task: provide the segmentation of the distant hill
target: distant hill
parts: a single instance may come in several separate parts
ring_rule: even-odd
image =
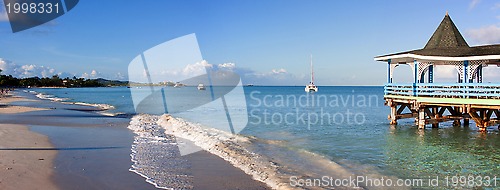
[[[126,86],[128,85],[128,81],[111,80],[100,78],[96,78],[98,79],[93,79],[97,82],[103,86]]]

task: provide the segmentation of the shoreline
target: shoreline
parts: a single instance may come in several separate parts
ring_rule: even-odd
[[[167,134],[158,125],[154,124],[155,116],[143,119],[148,120],[145,124],[133,117],[128,128],[135,133],[131,156],[133,163],[132,167],[130,171],[142,176],[150,183],[158,188],[191,189],[212,189],[216,190],[221,189],[272,189],[267,184],[254,178],[249,174],[229,161],[199,146],[182,149],[186,145],[194,145],[194,142],[180,137]],[[168,159],[168,162],[163,161]]]
[[[45,137],[51,148],[57,149],[48,151],[29,150],[33,152],[52,152],[52,157],[42,158],[45,162],[53,164],[40,169],[48,174],[37,178],[43,182],[35,181],[31,183],[23,178],[12,176],[13,179],[21,184],[30,184],[45,189],[158,189],[146,181],[147,179],[129,170],[132,166],[131,149],[135,134],[127,128],[130,123],[130,118],[106,116],[99,112],[91,110],[73,109],[76,105],[70,105],[59,102],[40,99],[29,93],[18,90],[13,93],[20,96],[12,96],[13,99],[1,98],[0,104],[15,102],[14,105],[22,105],[23,111],[11,114],[0,114],[0,123],[10,123],[22,126],[31,134]],[[255,180],[238,168],[217,156],[205,151],[182,158],[191,166],[184,171],[192,177],[193,189],[270,189],[265,184]],[[0,110],[7,110],[16,107],[9,105],[4,105]],[[34,143],[32,139],[24,138],[26,142]],[[50,184],[46,186],[39,186],[42,182]],[[19,139],[13,139],[9,141],[18,143]],[[16,189],[37,189],[20,187]],[[27,158],[21,158],[25,160],[32,160]]]
[[[57,150],[52,150],[53,146],[47,136],[31,131],[28,125],[6,124],[0,124],[0,170],[3,170],[0,176],[0,189],[14,190],[21,189],[59,189],[52,179],[54,172],[54,167],[53,163],[57,154]],[[21,106],[10,106],[9,103],[16,101],[27,101],[27,99],[10,95],[0,97],[0,114],[16,114],[34,111],[46,110],[47,109]]]
[[[220,184],[230,189],[241,188],[243,184],[248,189],[295,189],[298,187],[290,187],[287,176],[293,173],[300,176],[305,174],[299,171],[307,171],[306,167],[280,167],[280,165],[286,165],[286,158],[280,161],[274,159],[270,157],[263,159],[253,159],[251,155],[238,155],[248,151],[243,148],[238,148],[234,149],[224,146],[225,142],[217,142],[223,144],[217,145],[221,148],[213,149],[202,144],[196,144],[199,148],[205,150],[198,155],[204,159],[193,158],[193,165],[204,166],[198,169],[194,168],[189,171],[184,175],[199,175],[198,180],[194,180],[193,184],[203,184],[204,189],[220,189]],[[142,176],[143,180],[157,187],[169,187],[169,184],[162,184],[156,180],[163,178],[157,176],[158,171],[138,171],[132,163],[132,171],[138,176]],[[320,171],[330,176],[343,177],[354,175],[337,164],[329,161],[321,157],[322,163],[313,164],[308,162],[318,168],[320,164],[333,165],[333,170],[342,174]],[[202,170],[207,168],[206,164],[202,163],[208,161],[219,160],[213,162],[220,168],[219,172],[207,171],[201,173],[196,170]],[[214,184],[215,179],[222,175],[225,175],[228,171],[232,171],[238,177],[226,175]],[[136,161],[132,154],[135,153],[133,148],[131,155],[129,152],[129,160],[132,155],[132,162]],[[152,168],[163,168],[157,165],[155,166],[148,166]],[[64,102],[52,101],[53,103],[65,104]],[[154,156],[146,159],[156,160]],[[131,125],[130,120],[125,129]],[[154,154],[150,152],[146,155],[150,156]],[[139,162],[142,166],[144,168],[144,162]],[[308,160],[306,155],[302,160]],[[209,184],[213,188],[206,188]],[[261,167],[266,169],[259,169],[256,167]],[[178,121],[183,121],[180,117]],[[144,147],[139,149],[144,151]],[[226,154],[233,155],[228,157]],[[44,133],[51,136],[50,133]],[[72,141],[67,138],[66,141]]]

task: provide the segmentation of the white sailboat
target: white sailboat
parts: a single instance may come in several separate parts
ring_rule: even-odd
[[[199,89],[197,90],[206,90],[206,88],[203,83],[200,83],[197,88]]]
[[[316,92],[318,91],[318,87],[314,84],[314,72],[313,68],[312,55],[311,56],[311,60],[310,64],[311,70],[311,80],[309,84],[307,86],[306,84],[305,91],[308,92]]]

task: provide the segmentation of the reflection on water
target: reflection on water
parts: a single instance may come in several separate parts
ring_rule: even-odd
[[[387,144],[384,151],[386,157],[385,162],[387,167],[387,171],[403,178],[419,178],[431,176],[432,177],[439,176],[442,180],[447,176],[494,176],[500,174],[500,155],[498,149],[500,142],[498,131],[494,131],[487,133],[481,133],[468,127],[453,127],[449,124],[439,129],[433,129],[419,130],[413,126],[399,126],[391,130],[386,137]]]

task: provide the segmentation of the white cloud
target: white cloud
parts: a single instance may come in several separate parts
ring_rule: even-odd
[[[85,72],[82,74],[77,73],[59,72],[55,69],[50,67],[33,64],[20,65],[15,63],[11,61],[0,58],[0,68],[2,71],[0,74],[5,75],[11,75],[17,78],[42,77],[40,78],[47,77],[51,77],[57,74],[61,78],[71,78],[75,76],[88,79],[103,78],[109,79],[126,80],[126,76],[119,72],[113,75],[113,74],[108,75],[100,72],[94,69],[89,72]],[[113,78],[107,78],[111,76]]]
[[[288,72],[284,69],[282,68],[280,69],[272,69],[272,73],[277,74],[286,73]]]
[[[238,67],[236,63],[226,62],[228,63],[212,64],[209,63],[205,60],[199,62],[182,66],[176,68],[172,67],[153,70],[149,69],[153,82],[168,81],[180,81],[201,75],[206,74],[207,68],[216,71],[228,71],[237,73],[241,78],[242,82],[245,84],[268,85],[288,85],[307,84],[308,79],[304,76],[299,77],[293,74],[287,72],[285,68],[273,69],[267,72],[259,72],[246,68]],[[147,78],[147,72],[143,71],[141,78]],[[121,76],[116,78],[122,78]]]
[[[218,67],[219,68],[234,69],[236,67],[234,63],[222,63],[224,64],[219,64]]]
[[[56,74],[61,78],[72,78],[77,75],[71,73],[65,72],[60,72]]]
[[[90,73],[90,74],[86,72],[81,75],[81,78],[91,79],[100,78],[105,78],[105,76],[101,73],[95,70],[92,70]]]
[[[472,0],[470,4],[469,5],[469,10],[474,9],[481,0]]]
[[[207,62],[208,61],[204,60],[203,61],[195,63],[196,64],[188,64],[182,71],[182,75],[186,77],[191,77],[206,74],[206,71],[207,67],[212,69],[212,65]]]
[[[15,77],[22,78],[39,76],[37,77],[50,77],[56,74],[57,74],[55,70],[49,67],[34,65],[35,64],[25,65],[18,65],[10,61],[0,58],[0,69],[2,70],[2,74],[7,75],[11,75]]]
[[[238,67],[236,63],[224,63],[213,65],[204,60],[204,61],[194,64],[186,66],[181,73],[184,76],[195,76],[205,74],[207,66],[209,69],[230,71],[237,73],[241,78],[242,82],[245,84],[270,85],[282,85],[299,84],[306,83],[307,79],[303,76],[299,77],[293,74],[287,72],[287,70],[283,68],[277,69],[273,69],[269,72],[258,72],[250,69]],[[170,71],[173,73],[176,71]]]
[[[89,74],[85,72],[86,73],[84,73],[79,77],[82,78],[89,78]]]
[[[466,32],[466,35],[477,43],[482,44],[495,44],[500,43],[500,28],[496,25],[492,25],[488,26],[476,29],[471,29]]]
[[[209,64],[207,61],[202,61],[197,63],[185,66],[184,68],[177,71],[169,71],[169,74],[174,74],[174,77],[191,77],[204,74],[206,74],[206,67],[217,70],[227,70],[232,71],[240,75],[241,79],[244,84],[269,85],[299,85],[306,84],[309,76],[304,75],[298,76],[288,72],[285,68],[273,69],[267,72],[260,72],[245,68],[240,68],[234,63],[224,63],[216,65]],[[99,78],[106,78],[108,76],[94,69],[89,72],[84,72],[83,74],[79,74],[63,72],[58,72],[54,69],[49,67],[36,65],[35,64],[19,65],[11,61],[0,58],[0,69],[2,70],[1,74],[6,75],[11,75],[18,78],[35,77],[50,77],[54,75],[58,75],[63,78],[77,76],[88,79]],[[109,75],[114,77],[113,79],[123,80],[127,78],[121,72],[114,75]]]
[[[149,71],[143,70],[141,78],[148,78],[148,71],[153,82],[168,81],[181,81],[193,77],[205,74],[207,73],[206,70],[214,67],[214,66],[210,64],[205,60],[191,64],[183,65],[177,65],[169,67],[149,67]],[[129,77],[132,75],[129,73]]]

